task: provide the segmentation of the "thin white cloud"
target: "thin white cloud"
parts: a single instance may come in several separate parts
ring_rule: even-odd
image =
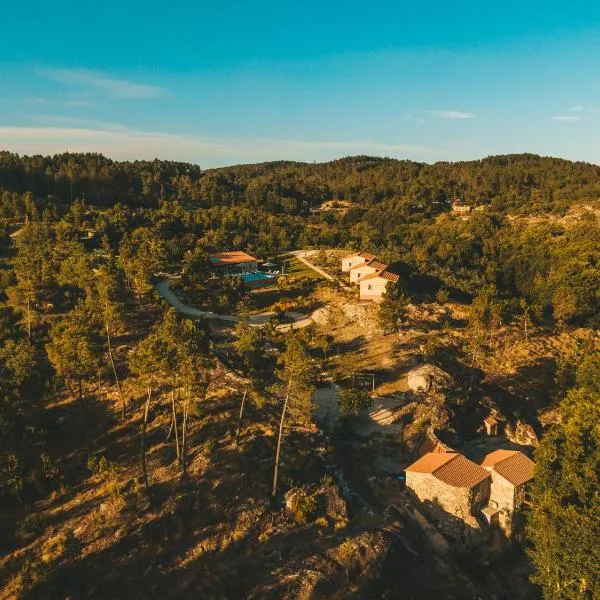
[[[23,103],[29,105],[37,105],[44,104],[47,102],[47,98],[43,97],[27,97],[23,99]]]
[[[86,118],[74,117],[61,115],[43,114],[37,114],[32,116],[33,120],[39,123],[40,126],[54,128],[58,126],[66,126],[83,130],[100,131],[104,130],[109,131],[131,131],[131,129],[118,123]]]
[[[572,122],[580,120],[581,117],[573,115],[558,115],[556,116],[551,116],[552,121],[553,120],[565,122]]]
[[[403,157],[410,156],[424,159],[445,154],[443,150],[416,145],[388,144],[371,141],[329,141],[287,140],[264,138],[215,138],[166,133],[138,131],[111,124],[103,128],[77,126],[75,119],[62,118],[64,124],[73,126],[23,127],[0,127],[0,137],[4,148],[24,154],[54,154],[66,151],[85,152],[99,152],[116,159],[151,159],[158,157],[165,159],[199,162],[205,167],[242,162],[255,162],[273,160],[326,160],[350,154],[372,154]]]
[[[598,108],[597,106],[589,105],[580,105],[576,106],[569,107],[569,112],[581,113],[597,113],[599,109]]]
[[[117,97],[130,98],[156,98],[165,96],[170,94],[169,90],[163,87],[152,85],[138,83],[106,76],[106,75],[96,72],[87,70],[54,69],[43,71],[44,75],[58,82],[81,87],[98,89]]]
[[[458,111],[454,110],[430,110],[425,112],[431,117],[441,119],[460,120],[473,119],[477,118],[475,114],[471,112]]]

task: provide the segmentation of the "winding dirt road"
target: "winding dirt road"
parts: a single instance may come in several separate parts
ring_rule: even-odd
[[[235,323],[239,321],[239,317],[232,315],[223,315],[209,311],[205,311],[185,304],[181,300],[171,289],[172,284],[176,278],[169,278],[161,281],[156,285],[156,289],[165,300],[180,313],[192,317],[201,317]],[[308,326],[313,322],[311,317],[298,312],[285,312],[285,316],[293,321],[293,323],[276,325],[278,331],[284,332],[294,329],[300,329]],[[275,312],[266,312],[250,316],[249,319],[250,324],[260,326],[267,324],[276,314]]]

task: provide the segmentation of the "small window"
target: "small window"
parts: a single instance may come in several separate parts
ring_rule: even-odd
[[[372,285],[370,284],[368,284],[368,289],[369,291],[372,290]]]

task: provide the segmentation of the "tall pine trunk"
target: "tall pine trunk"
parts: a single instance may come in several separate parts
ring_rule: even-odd
[[[145,445],[145,437],[148,419],[148,416],[151,398],[152,390],[151,386],[149,384],[147,398],[145,404],[141,430],[140,447],[140,452],[142,475],[143,481],[148,499],[149,503],[152,501],[148,478]]]
[[[241,403],[240,408],[238,419],[238,423],[236,433],[235,444],[237,448],[239,444],[239,440],[241,432],[242,422],[245,404],[248,389],[246,388],[243,395]]]
[[[290,394],[291,378],[288,382],[284,403],[282,410],[280,422],[274,469],[273,482],[271,497],[273,500],[276,498],[277,492],[280,457],[282,443],[284,423]]]
[[[171,392],[171,399],[173,422],[175,435],[175,439],[176,453],[178,461],[182,460],[181,459],[178,428],[175,402],[175,398],[174,389]]]
[[[189,391],[185,399],[183,407],[182,432],[181,443],[181,454],[182,474],[184,478],[187,477],[187,429],[189,406]]]
[[[115,365],[113,356],[109,324],[107,321],[105,325],[106,327],[107,347],[110,362],[121,401],[122,411],[122,420],[125,420],[126,405],[121,383],[118,376]]]

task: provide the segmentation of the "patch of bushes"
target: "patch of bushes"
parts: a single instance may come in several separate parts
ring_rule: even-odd
[[[21,537],[30,537],[39,535],[42,532],[46,525],[47,519],[43,512],[29,513],[21,522],[18,527],[18,532]]]

